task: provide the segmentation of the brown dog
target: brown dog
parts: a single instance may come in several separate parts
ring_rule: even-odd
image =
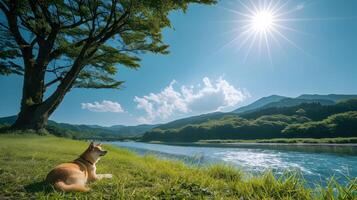
[[[101,149],[101,144],[93,145],[93,141],[89,146],[84,153],[83,153],[75,160],[71,162],[67,163],[60,164],[50,171],[46,178],[46,182],[53,185],[56,189],[64,191],[77,191],[86,192],[90,190],[86,186],[86,182],[98,180],[104,178],[112,178],[112,174],[96,174],[96,163],[99,161],[100,157],[105,155],[108,152]]]

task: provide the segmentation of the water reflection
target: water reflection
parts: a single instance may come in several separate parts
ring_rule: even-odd
[[[357,156],[357,145],[342,144],[338,145],[332,145],[326,144],[328,145],[310,144],[297,145],[295,144],[242,144],[237,143],[235,144],[194,144],[190,145],[184,144],[176,144],[174,145],[183,146],[188,146],[205,147],[209,147],[232,148],[243,148],[262,149],[266,149],[286,151],[294,151],[310,153],[327,153],[345,155],[352,155]]]
[[[112,144],[130,149],[142,155],[149,154],[154,154],[162,158],[171,159],[179,159],[189,164],[200,165],[204,165],[212,163],[229,163],[253,174],[271,170],[276,174],[281,174],[287,171],[298,171],[311,183],[322,183],[331,176],[337,177],[340,183],[347,183],[346,174],[351,178],[357,177],[357,147],[353,147],[341,146],[337,147],[329,146],[292,146],[262,145],[246,145],[232,148],[192,146],[178,146],[157,144],[153,144],[130,142],[113,142]]]

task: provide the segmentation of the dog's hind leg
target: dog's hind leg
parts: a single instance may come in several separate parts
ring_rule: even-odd
[[[66,184],[66,183],[62,181],[57,181],[59,182],[54,183],[54,187],[58,190],[64,191],[67,192],[88,192],[90,189],[84,185],[80,184]]]

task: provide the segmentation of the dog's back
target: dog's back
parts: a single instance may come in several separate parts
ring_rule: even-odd
[[[46,182],[53,185],[56,189],[63,191],[80,191],[84,192],[90,190],[84,186],[86,185],[88,174],[87,169],[85,165],[78,162],[73,162],[71,163],[64,163],[57,166],[52,170],[49,173],[46,178]]]

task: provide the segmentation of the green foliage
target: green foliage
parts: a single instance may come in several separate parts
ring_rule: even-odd
[[[294,173],[276,177],[270,172],[253,176],[228,166],[216,165],[202,168],[198,167],[189,167],[180,162],[160,160],[152,156],[140,157],[126,150],[106,145],[103,147],[110,152],[97,163],[97,173],[110,173],[114,175],[113,179],[97,181],[89,184],[91,191],[87,193],[65,193],[56,191],[51,187],[43,183],[44,178],[51,168],[60,163],[73,160],[87,147],[87,143],[73,140],[57,138],[52,136],[16,135],[0,135],[0,197],[12,199],[129,199],[240,199],[298,199],[303,200],[326,199],[356,199],[356,180],[352,180],[349,185],[343,186],[332,180],[327,187],[308,188],[302,179]]]
[[[44,66],[47,72],[51,73],[61,81],[75,65],[79,65],[80,72],[77,76],[74,87],[89,88],[118,88],[123,82],[114,80],[114,76],[117,72],[116,66],[117,64],[131,68],[138,68],[140,64],[139,54],[150,52],[160,54],[167,54],[169,46],[163,42],[162,29],[173,27],[168,17],[169,13],[177,10],[186,11],[190,3],[207,4],[214,4],[216,0],[185,0],[181,1],[171,0],[160,1],[138,0],[131,1],[127,0],[119,0],[107,1],[103,0],[83,1],[78,0],[58,1],[20,1],[14,2],[5,0],[0,3],[0,9],[6,20],[0,22],[0,59],[0,74],[9,74],[13,73],[22,74],[26,66],[15,65],[16,58],[31,59],[36,59],[37,64]],[[27,49],[29,53],[26,58],[24,53]]]
[[[301,108],[297,110],[296,113],[300,115],[303,115],[307,112],[303,109]]]
[[[357,130],[357,111],[349,111],[351,112],[346,112],[332,115],[325,119],[321,121],[308,122],[299,124],[292,124],[286,127],[282,132],[288,134],[293,134],[297,135],[304,134],[309,134],[309,136],[322,137],[326,135],[330,135],[332,137],[341,136],[341,137],[345,136],[349,136]]]
[[[308,144],[317,143],[327,144],[329,143],[336,144],[353,143],[357,143],[357,137],[340,137],[336,138],[317,138],[319,139],[313,138],[283,138],[265,139],[245,140],[200,140],[195,144],[203,144],[201,145],[210,144],[224,144],[243,143],[292,143],[290,144],[297,143],[310,143]]]
[[[253,112],[243,113],[240,116],[244,118],[251,119],[255,119],[261,116],[266,115],[275,115],[279,114],[291,116],[296,115],[298,110],[302,109],[306,112],[302,115],[314,121],[318,120],[322,120],[326,118],[331,115],[344,112],[351,111],[357,111],[357,99],[350,99],[348,100],[341,101],[333,105],[323,105],[319,103],[303,103],[296,106],[286,107],[272,107],[258,110]]]
[[[142,140],[147,141],[184,142],[195,142],[201,140],[232,140],[236,139],[241,140],[269,139],[276,138],[323,138],[346,137],[357,137],[357,121],[356,117],[357,107],[357,99],[350,99],[352,100],[343,101],[333,105],[323,105],[315,103],[298,105],[293,107],[275,108],[269,108],[241,115],[221,114],[199,117],[192,120],[193,124],[186,124],[181,126],[185,121],[174,122],[167,125],[162,125],[144,134]],[[186,121],[190,122],[190,118]]]
[[[207,168],[207,174],[213,178],[216,179],[221,179],[225,181],[232,181],[234,182],[243,181],[244,175],[244,173],[236,168],[232,166],[228,165],[213,165],[208,167]]]
[[[64,137],[78,139],[106,140],[114,140],[131,139],[135,139],[140,136],[146,131],[151,129],[157,125],[148,125],[126,126],[119,125],[117,126],[107,127],[97,126],[83,125],[79,125],[63,123],[58,123],[54,121],[49,120],[46,128],[49,133],[60,137]],[[0,118],[0,129],[3,125],[5,127],[11,126],[16,120],[17,116],[11,116],[7,117]],[[23,132],[22,130],[19,132]]]
[[[0,25],[0,75],[8,75],[13,73],[16,74],[22,75],[23,73],[23,67],[15,63],[14,59],[20,56],[20,52],[16,47],[16,42],[13,40],[11,35],[7,31],[3,30]]]
[[[206,139],[246,139],[269,138],[274,138],[281,137],[281,131],[290,123],[297,123],[309,121],[309,118],[298,116],[272,115],[270,116],[263,116],[253,120],[250,120],[235,116],[225,116],[215,120],[211,120],[198,124],[191,124],[175,129],[164,129],[156,128],[146,133],[145,134],[142,139],[146,141],[157,140],[175,142],[181,141],[182,142],[191,142]]]
[[[16,129],[30,129],[39,130],[44,129],[48,118],[60,104],[66,95],[73,87],[82,88],[107,88],[118,89],[124,82],[117,80],[118,65],[136,69],[140,66],[140,55],[144,53],[167,54],[169,45],[164,44],[162,30],[172,27],[168,14],[173,11],[186,11],[189,4],[193,3],[210,5],[216,3],[216,0],[121,0],[93,0],[39,1],[24,1],[0,0],[0,66],[0,76],[15,73],[24,75],[21,109],[16,122],[11,128]],[[47,90],[52,86],[57,86],[55,90]],[[51,94],[43,94],[47,91],[52,91]],[[30,105],[27,101],[32,100]]]

